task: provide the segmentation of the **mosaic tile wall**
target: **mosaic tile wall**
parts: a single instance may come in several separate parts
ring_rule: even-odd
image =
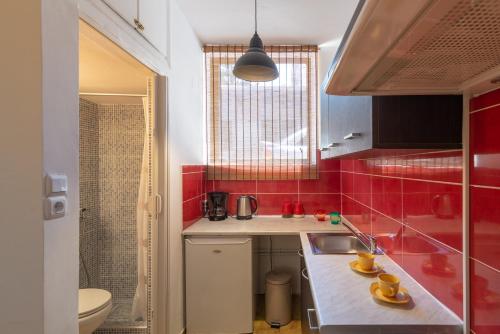
[[[135,322],[130,319],[130,312],[137,283],[137,258],[136,209],[144,140],[144,118],[142,105],[98,105],[80,98],[80,194],[82,211],[80,222],[80,252],[89,272],[88,280],[80,259],[80,288],[94,287],[109,290],[113,296],[113,310],[104,324],[96,333],[107,334],[115,333],[126,334],[147,333],[146,322]]]
[[[95,287],[99,287],[99,277],[98,234],[99,206],[97,193],[98,191],[98,165],[99,161],[98,150],[98,116],[97,105],[84,99],[80,99],[80,206],[82,210],[80,216],[80,253],[84,260],[89,274],[89,279],[87,279],[82,263],[82,259],[80,257],[80,279],[79,288]]]
[[[98,235],[100,287],[112,292],[114,300],[127,299],[133,299],[137,283],[137,262],[136,209],[140,177],[140,173],[144,140],[144,118],[142,105],[98,105],[98,113],[99,163],[98,167],[99,223]]]

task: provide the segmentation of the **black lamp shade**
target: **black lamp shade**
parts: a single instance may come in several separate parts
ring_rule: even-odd
[[[237,77],[246,81],[261,82],[271,81],[279,77],[279,73],[275,63],[265,52],[262,41],[256,32],[250,42],[249,48],[244,55],[238,59],[233,70],[233,74]]]

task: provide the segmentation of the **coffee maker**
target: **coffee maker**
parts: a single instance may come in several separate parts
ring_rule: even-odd
[[[223,220],[227,218],[227,206],[229,194],[225,192],[210,192],[207,194],[207,198],[208,206],[207,215],[210,221],[218,221]]]

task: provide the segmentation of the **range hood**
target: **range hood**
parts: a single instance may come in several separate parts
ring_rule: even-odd
[[[350,24],[323,84],[326,93],[334,95],[383,95],[426,94],[459,94],[465,91],[472,93],[483,92],[500,87],[500,0],[360,0]]]

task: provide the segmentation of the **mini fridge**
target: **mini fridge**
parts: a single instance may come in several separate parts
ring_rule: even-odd
[[[248,237],[190,237],[185,239],[186,293],[186,318],[187,334],[225,334],[248,333],[253,333],[254,305],[254,288],[252,250],[252,239]]]

